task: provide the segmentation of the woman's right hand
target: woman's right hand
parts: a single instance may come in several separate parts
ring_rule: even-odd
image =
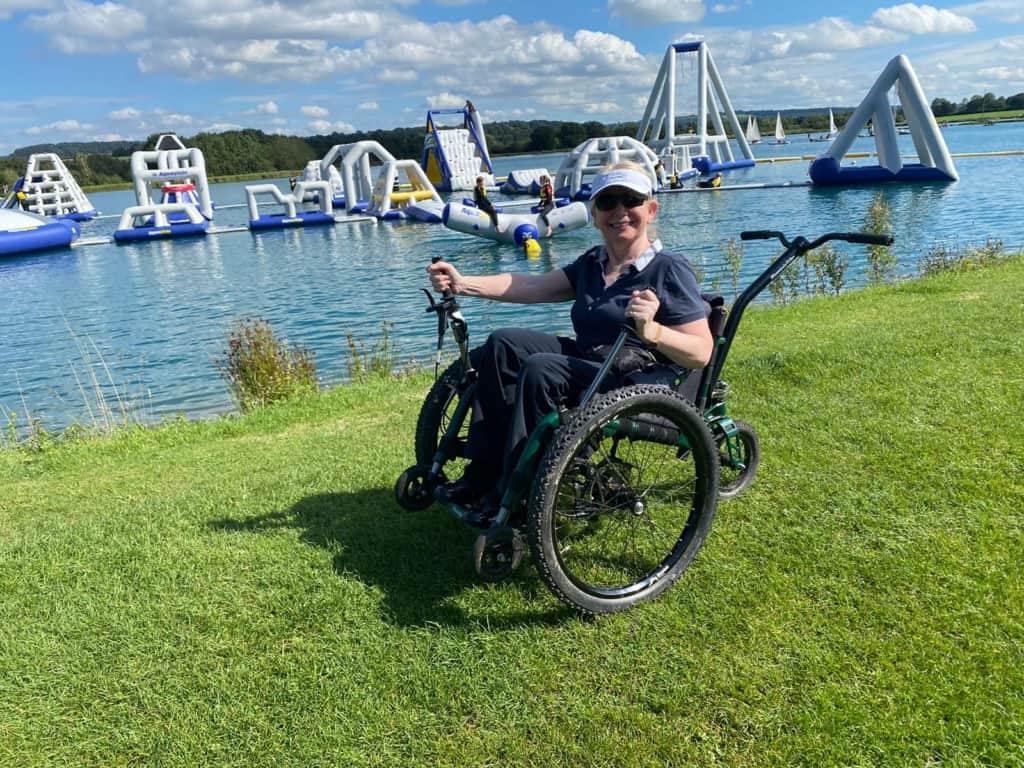
[[[461,275],[454,266],[444,261],[437,261],[427,267],[427,272],[430,278],[432,287],[436,292],[441,293],[448,291],[455,295],[460,294],[459,286]]]

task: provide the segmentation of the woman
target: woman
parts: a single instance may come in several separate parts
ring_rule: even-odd
[[[539,201],[538,212],[546,227],[545,237],[550,237],[552,234],[552,228],[547,215],[555,208],[554,193],[553,186],[548,175],[545,174],[540,176],[539,183]]]
[[[488,214],[495,229],[499,233],[504,231],[499,225],[498,215],[493,205],[487,196],[486,190],[484,186],[484,176],[477,176],[474,191],[474,202],[477,208]]]
[[[558,337],[524,329],[501,329],[492,334],[474,359],[478,380],[466,452],[471,461],[462,479],[440,489],[441,499],[464,505],[474,504],[472,522],[487,526],[500,498],[503,473],[506,480],[530,432],[547,413],[562,405],[575,406],[600,367],[601,349],[615,340],[625,319],[633,320],[638,336],[626,342],[653,362],[665,366],[667,381],[681,368],[694,369],[706,366],[714,346],[697,280],[685,258],[665,251],[650,229],[658,210],[651,177],[637,163],[623,162],[607,167],[592,180],[591,204],[594,224],[603,237],[603,244],[586,252],[569,266],[541,274],[508,273],[486,276],[466,276],[442,260],[427,268],[434,290],[509,302],[532,303],[574,301],[571,312],[576,339]],[[622,383],[617,380],[605,383],[610,388]]]

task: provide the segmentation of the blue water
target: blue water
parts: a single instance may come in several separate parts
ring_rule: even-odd
[[[401,222],[352,224],[256,234],[239,232],[186,241],[94,246],[0,260],[0,408],[17,413],[21,424],[27,410],[49,428],[101,421],[97,390],[115,412],[122,402],[139,418],[151,420],[179,413],[198,418],[233,410],[233,402],[213,363],[225,347],[225,333],[239,318],[265,317],[278,333],[315,351],[323,383],[342,381],[347,375],[347,337],[351,332],[368,352],[380,341],[382,322],[390,322],[397,363],[432,361],[435,330],[419,289],[427,284],[424,269],[434,255],[444,256],[468,273],[548,269],[566,264],[600,239],[591,226],[545,241],[541,258],[527,261],[519,249],[454,232],[440,225]],[[825,190],[801,187],[661,195],[657,229],[666,245],[689,256],[710,282],[718,277],[725,292],[731,291],[722,245],[745,229],[779,229],[791,235],[861,228],[874,195],[881,190],[891,207],[900,273],[915,274],[919,258],[936,245],[966,246],[997,238],[1014,251],[1024,246],[1024,156],[955,158],[960,180],[955,184],[887,186]],[[465,306],[477,339],[498,325],[516,324],[558,331],[568,329],[566,306],[525,307],[469,300]],[[1024,149],[1024,123],[949,128],[944,134],[951,153]],[[804,182],[809,160],[768,164],[727,174],[726,184]],[[217,227],[246,224],[244,183],[213,185]],[[112,217],[84,224],[83,238],[112,234],[122,208],[135,203],[132,191],[91,194],[93,205]],[[757,158],[814,155],[828,146],[799,136],[786,145],[761,144],[754,147]],[[497,157],[496,172],[542,167],[556,170],[564,155]],[[761,269],[778,249],[768,242],[744,245],[743,283]],[[862,247],[842,246],[850,260],[846,283],[854,285],[866,279]],[[873,141],[862,138],[852,151],[873,151]]]

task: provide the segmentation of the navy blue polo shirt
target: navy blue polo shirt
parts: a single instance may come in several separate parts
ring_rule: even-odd
[[[604,265],[607,259],[603,246],[593,248],[562,269],[575,291],[575,300],[570,312],[579,347],[589,349],[614,342],[625,320],[625,309],[634,290],[653,289],[661,302],[654,319],[663,325],[674,326],[706,317],[707,313],[696,276],[686,258],[660,249],[661,241],[654,241],[651,251],[639,260],[640,270],[634,264],[611,285],[605,286]],[[636,345],[641,343],[631,335],[627,341]]]

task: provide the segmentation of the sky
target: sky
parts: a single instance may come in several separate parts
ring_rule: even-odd
[[[151,134],[173,131],[184,136],[246,127],[297,136],[424,125],[428,108],[460,107],[471,98],[485,121],[548,119],[610,123],[640,120],[666,47],[675,41],[705,40],[736,111],[857,105],[893,55],[906,54],[929,100],[940,97],[955,101],[990,91],[1001,97],[1024,92],[1024,0],[984,0],[968,3],[884,3],[861,0],[806,2],[799,0],[518,0],[514,3],[489,0],[115,0],[0,0],[0,46],[7,64],[0,99],[0,155],[30,144],[69,141],[140,140]],[[695,100],[694,63],[683,59],[678,98]]]

